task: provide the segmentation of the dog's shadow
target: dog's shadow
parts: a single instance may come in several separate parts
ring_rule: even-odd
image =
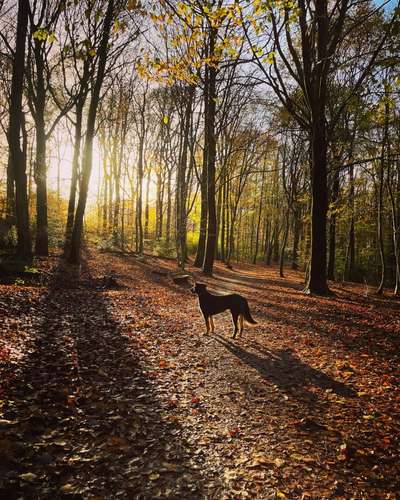
[[[309,392],[308,387],[313,386],[318,387],[323,390],[332,392],[339,396],[349,398],[355,396],[355,391],[350,387],[345,384],[334,379],[325,373],[308,365],[294,355],[290,349],[285,349],[274,351],[268,349],[257,342],[250,343],[251,351],[244,348],[219,334],[214,334],[213,338],[220,344],[246,364],[257,371],[261,375],[263,379],[286,391],[293,393],[294,388],[297,391],[302,389],[306,390],[309,398],[315,399],[315,394]]]

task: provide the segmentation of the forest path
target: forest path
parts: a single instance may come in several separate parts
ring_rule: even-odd
[[[216,317],[216,335],[206,336],[196,297],[154,270],[174,268],[172,262],[150,258],[143,262],[128,256],[105,254],[89,251],[79,281],[61,266],[44,288],[20,287],[19,296],[6,288],[0,298],[9,315],[27,335],[27,343],[4,390],[3,418],[0,422],[0,450],[5,459],[0,466],[0,494],[5,498],[276,498],[394,498],[400,488],[398,467],[400,400],[398,383],[399,337],[398,302],[363,295],[365,291],[356,287],[335,288],[336,296],[326,299],[307,297],[301,293],[301,276],[291,271],[286,279],[276,278],[276,269],[242,265],[236,270],[228,270],[218,264],[214,278],[200,279],[217,291],[236,291],[246,296],[258,325],[245,330],[243,338],[232,341],[229,315]]]

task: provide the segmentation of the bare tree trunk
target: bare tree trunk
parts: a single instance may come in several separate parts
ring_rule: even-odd
[[[144,247],[143,246],[143,233],[142,210],[142,195],[143,173],[143,163],[144,137],[140,137],[139,140],[138,165],[137,191],[136,208],[136,227],[137,235],[136,246],[136,250],[139,254],[143,254]]]
[[[112,234],[113,224],[113,218],[114,210],[113,212],[114,198],[114,190],[113,173],[113,169],[112,160],[110,160],[110,169],[108,177],[107,177],[109,184],[108,190],[109,198],[107,205],[108,217],[107,235]]]
[[[151,172],[148,168],[146,183],[145,205],[145,219],[144,234],[144,238],[147,239],[149,238],[149,196],[150,182]]]
[[[207,197],[207,156],[206,145],[204,145],[203,158],[203,162],[200,186],[201,203],[200,210],[200,221],[199,238],[196,256],[194,263],[194,267],[202,267],[204,259],[205,249],[207,230],[208,212]],[[205,135],[207,133],[205,130]]]
[[[171,233],[172,199],[172,188],[171,184],[172,170],[168,168],[167,181],[167,200],[166,221],[166,243],[169,244],[171,237]]]
[[[267,266],[271,262],[268,262],[268,256],[270,244],[271,223],[271,221],[270,220],[266,220],[265,225],[264,245],[264,262]]]
[[[44,77],[45,67],[43,56],[41,42],[35,38],[34,42],[33,53],[35,61],[37,74],[36,83],[36,95],[33,115],[35,124],[36,136],[36,157],[34,174],[36,186],[36,227],[35,254],[44,256],[48,255],[48,225],[47,202],[47,168],[46,159],[47,140],[45,128],[45,112],[46,94]]]
[[[105,238],[107,234],[108,220],[108,213],[107,209],[108,203],[108,182],[107,175],[106,158],[104,155],[103,162],[103,182],[104,186],[103,191],[103,199],[102,222],[102,232],[103,238]]]
[[[67,218],[65,238],[64,255],[66,256],[69,254],[74,218],[78,178],[79,162],[81,146],[82,130],[82,121],[85,98],[80,98],[76,107],[76,118],[74,136],[74,147],[72,163],[72,173],[69,198],[67,213]]]
[[[215,254],[217,234],[216,208],[215,191],[215,177],[216,145],[215,123],[216,113],[216,102],[217,98],[216,91],[216,83],[217,69],[211,65],[207,67],[206,85],[208,88],[206,105],[207,109],[205,113],[206,119],[205,125],[207,129],[207,194],[208,216],[207,237],[205,253],[203,265],[203,272],[207,275],[212,275]],[[210,27],[209,53],[211,57],[214,55],[217,31],[214,27]]]
[[[379,166],[378,202],[377,225],[379,253],[381,268],[381,276],[379,285],[377,290],[377,294],[383,294],[386,275],[386,267],[384,250],[383,229],[383,198],[384,184],[385,158],[386,148],[388,139],[389,117],[389,106],[388,97],[385,90],[385,115],[383,136],[382,141],[381,156]]]
[[[15,184],[13,168],[11,160],[11,152],[9,147],[9,152],[7,166],[7,175],[6,208],[6,218],[7,224],[11,227],[15,222]]]
[[[319,105],[323,108],[318,110],[317,115],[314,120],[311,142],[312,152],[311,180],[312,188],[311,227],[311,247],[310,270],[306,290],[310,293],[314,293],[318,295],[324,295],[329,291],[327,283],[326,252],[326,221],[328,205],[327,176],[327,153],[326,124],[324,110],[324,106]]]
[[[126,176],[127,175],[123,174],[123,192],[124,196],[122,202],[121,226],[121,248],[123,252],[125,248],[125,196],[126,180]]]
[[[283,273],[284,263],[284,258],[287,241],[288,237],[289,229],[289,222],[290,208],[288,208],[285,215],[285,226],[280,253],[279,264],[279,273],[280,277],[284,277],[284,271]]]
[[[234,239],[235,232],[236,216],[236,212],[235,210],[232,214],[231,212],[229,231],[229,236],[226,263],[228,267],[230,267],[235,248],[235,237]]]
[[[82,169],[82,178],[78,202],[71,239],[71,249],[69,257],[69,262],[74,263],[79,263],[82,238],[83,221],[86,205],[92,166],[93,144],[97,111],[100,97],[100,93],[104,78],[108,50],[108,46],[113,16],[114,4],[114,0],[109,0],[104,20],[102,37],[98,53],[98,69],[93,88],[89,107],[86,132],[85,143],[83,154]]]
[[[293,230],[293,240],[292,259],[292,263],[291,265],[292,269],[297,270],[299,266],[298,265],[299,244],[300,238],[300,216],[297,207],[294,211]]]
[[[226,247],[225,243],[226,231],[226,221],[227,199],[226,173],[224,170],[222,178],[222,187],[221,185],[222,192],[222,196],[221,219],[221,234],[220,238],[221,250],[221,260],[225,263],[226,255]]]
[[[186,176],[190,126],[190,120],[192,108],[193,88],[189,88],[185,97],[186,106],[181,129],[182,144],[181,149],[181,153],[178,165],[177,179],[176,210],[176,243],[178,267],[184,270],[186,256],[187,256],[186,242],[187,222],[186,208],[187,200],[187,181]]]
[[[336,225],[337,219],[336,210],[336,206],[339,196],[339,171],[337,168],[334,173],[332,189],[332,195],[331,199],[332,207],[332,212],[330,216],[329,237],[329,249],[328,272],[327,279],[334,280],[335,278],[335,273],[336,239]]]
[[[15,182],[15,195],[16,215],[17,237],[17,252],[18,256],[28,261],[32,259],[31,236],[29,224],[29,212],[27,194],[26,161],[26,156],[21,149],[20,138],[22,114],[22,100],[24,75],[25,45],[27,33],[29,2],[28,0],[18,0],[17,30],[15,51],[13,61],[11,91],[10,96],[9,131],[10,161],[12,169],[12,176]]]
[[[260,229],[261,225],[262,214],[263,206],[264,190],[265,178],[265,174],[263,171],[262,177],[261,190],[258,210],[257,225],[256,229],[255,242],[255,247],[253,257],[253,261],[252,259],[253,264],[256,264],[259,250]]]

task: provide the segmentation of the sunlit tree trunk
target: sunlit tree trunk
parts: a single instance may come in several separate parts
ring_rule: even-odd
[[[166,220],[166,243],[169,244],[171,237],[171,230],[172,208],[172,185],[171,187],[172,180],[172,169],[168,169],[167,178],[167,197]]]
[[[143,231],[142,210],[142,206],[143,202],[142,197],[143,171],[143,165],[144,157],[143,159],[144,147],[144,137],[139,137],[138,162],[137,185],[136,212],[136,232],[137,236],[136,241],[136,250],[139,254],[143,254],[144,247],[143,244]]]
[[[67,218],[65,238],[64,254],[66,257],[69,253],[74,219],[78,179],[80,153],[81,149],[82,127],[83,109],[86,98],[82,96],[78,101],[76,107],[76,118],[74,134],[74,145],[72,163],[72,173],[69,197],[67,213]]]
[[[104,78],[110,33],[112,24],[114,4],[114,0],[109,0],[104,20],[102,37],[98,53],[98,68],[91,96],[88,114],[85,141],[82,163],[82,178],[80,187],[79,198],[74,223],[71,240],[71,249],[69,257],[69,262],[74,263],[79,263],[82,239],[83,221],[86,205],[92,166],[93,144],[97,111],[100,97],[100,93]]]
[[[149,197],[150,181],[151,173],[150,169],[148,169],[146,181],[145,205],[145,217],[144,234],[144,238],[147,239],[149,238]]]
[[[193,93],[194,89],[189,87],[184,94],[185,98],[185,110],[182,118],[181,137],[182,142],[181,147],[181,153],[178,164],[176,194],[176,243],[178,267],[184,269],[187,252],[186,246],[187,218],[186,206],[187,204],[187,163],[191,117]]]

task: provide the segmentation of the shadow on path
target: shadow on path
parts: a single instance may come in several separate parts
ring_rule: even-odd
[[[79,282],[76,273],[63,265],[59,267],[42,298],[42,317],[34,322],[35,338],[30,353],[7,395],[8,402],[4,418],[13,423],[4,430],[0,428],[0,437],[8,450],[0,466],[0,497],[11,500],[15,498],[89,498],[95,496],[105,498],[203,498],[207,488],[198,469],[193,466],[185,449],[185,443],[181,438],[182,430],[177,423],[168,420],[168,413],[156,393],[157,382],[148,372],[135,341],[122,335],[120,325],[111,315],[112,301],[104,290],[98,291],[98,280],[83,263],[82,278]]]
[[[251,347],[258,352],[254,352],[245,349],[239,345],[230,341],[219,335],[215,335],[215,339],[229,351],[249,366],[257,370],[260,375],[267,381],[275,385],[284,391],[289,391],[297,397],[302,398],[307,391],[308,399],[316,399],[316,395],[307,390],[313,386],[318,387],[323,390],[329,390],[342,397],[355,397],[355,392],[351,388],[344,384],[333,379],[321,371],[311,367],[292,354],[290,349],[275,351],[271,351],[255,341],[251,342]],[[294,388],[297,392],[292,392]]]

